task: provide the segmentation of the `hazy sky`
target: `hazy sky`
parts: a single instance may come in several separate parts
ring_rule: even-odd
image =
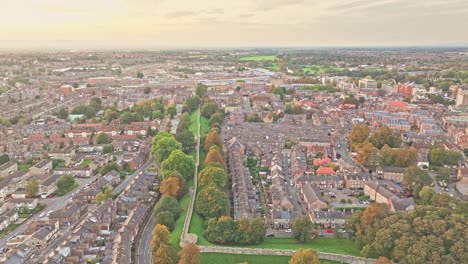
[[[348,1],[328,0],[129,0],[0,0],[0,48],[68,48],[102,47],[117,48],[199,47],[226,46],[336,46],[361,45],[415,45],[468,44],[468,0],[352,0]]]

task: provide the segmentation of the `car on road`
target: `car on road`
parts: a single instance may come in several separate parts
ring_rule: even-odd
[[[286,229],[285,232],[287,233],[291,233],[292,231],[292,229]]]
[[[329,228],[324,230],[325,232],[330,234],[333,233],[333,230]]]
[[[275,237],[275,234],[267,234],[266,237]]]
[[[38,216],[41,218],[45,216],[46,214],[47,213],[43,212]]]

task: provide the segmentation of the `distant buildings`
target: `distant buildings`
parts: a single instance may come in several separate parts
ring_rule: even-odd
[[[462,105],[468,105],[468,88],[466,87],[459,87],[456,97],[456,104],[457,106]]]
[[[359,80],[359,87],[360,89],[365,88],[373,89],[377,89],[377,84],[376,80],[365,78],[367,79],[363,79]]]

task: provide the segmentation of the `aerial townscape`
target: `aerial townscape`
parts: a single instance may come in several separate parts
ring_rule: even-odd
[[[468,0],[350,0],[346,1],[276,0],[82,0],[0,1],[0,238],[0,264],[468,264]]]
[[[320,263],[468,263],[468,161],[468,51],[456,48],[412,49],[251,49],[152,51],[4,53],[0,56],[1,118],[0,135],[0,263]]]

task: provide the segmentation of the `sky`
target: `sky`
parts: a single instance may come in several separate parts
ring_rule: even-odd
[[[0,48],[42,48],[46,49],[63,48],[148,48],[221,47],[272,47],[299,46],[303,47],[326,46],[411,46],[468,44],[468,0],[351,0],[347,1],[331,0],[134,0],[0,0]]]

